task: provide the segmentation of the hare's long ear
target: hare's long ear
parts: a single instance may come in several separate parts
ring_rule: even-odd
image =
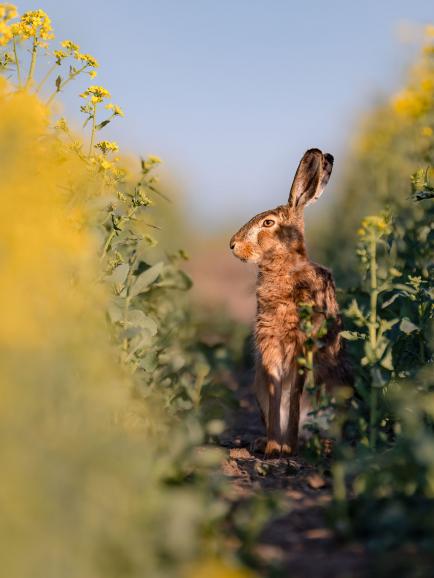
[[[333,156],[328,153],[324,154],[318,149],[310,149],[304,155],[299,164],[291,189],[288,202],[291,207],[303,207],[309,205],[320,197],[330,177],[333,166]]]

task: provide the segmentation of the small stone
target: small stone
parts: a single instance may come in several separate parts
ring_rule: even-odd
[[[333,535],[332,531],[326,528],[317,528],[306,531],[304,535],[309,539],[330,539],[334,536]]]
[[[232,448],[229,453],[231,458],[236,459],[250,459],[253,457],[252,456],[248,450],[249,449],[243,448]]]
[[[287,492],[288,497],[294,500],[300,501],[301,500],[304,498],[304,494],[302,492],[295,490],[291,490]]]
[[[309,487],[316,490],[325,487],[326,483],[326,480],[321,476],[317,473],[315,473],[307,477],[307,483]]]

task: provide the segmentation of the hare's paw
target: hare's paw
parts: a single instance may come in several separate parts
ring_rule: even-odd
[[[289,457],[295,455],[296,451],[291,445],[285,443],[285,444],[282,445],[281,453],[283,457]]]
[[[251,443],[251,447],[250,448],[253,453],[259,453],[264,454],[267,443],[267,438],[264,436],[262,436],[257,438]]]
[[[282,448],[281,444],[274,440],[268,440],[266,444],[265,451],[265,457],[268,458],[276,458],[280,457],[282,449]]]

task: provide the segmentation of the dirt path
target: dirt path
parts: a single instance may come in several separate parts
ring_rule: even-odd
[[[274,515],[264,527],[254,548],[254,554],[258,561],[262,576],[278,576],[292,578],[364,578],[369,576],[367,557],[363,547],[357,544],[341,544],[326,525],[325,507],[331,500],[331,482],[326,476],[320,476],[314,467],[302,459],[280,460],[264,460],[263,456],[250,452],[251,442],[264,433],[255,400],[249,386],[250,378],[244,375],[236,392],[241,406],[233,417],[231,428],[221,442],[228,450],[228,458],[223,467],[224,472],[230,479],[237,500],[241,501],[253,496],[271,494],[277,490],[285,513]]]

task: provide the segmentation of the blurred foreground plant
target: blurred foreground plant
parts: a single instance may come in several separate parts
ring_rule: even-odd
[[[0,59],[6,79],[0,76],[0,189],[5,217],[0,236],[2,283],[0,289],[2,324],[0,331],[1,444],[2,465],[0,543],[3,573],[10,577],[179,576],[195,558],[214,558],[222,539],[218,526],[229,508],[216,469],[223,456],[217,448],[200,447],[217,426],[215,413],[201,410],[211,389],[208,378],[215,354],[199,343],[182,295],[191,283],[177,265],[183,254],[166,256],[151,234],[157,227],[149,209],[160,195],[153,172],[161,160],[153,155],[142,161],[140,178],[131,177],[126,160],[118,156],[118,143],[96,137],[114,118],[124,116],[119,106],[106,103],[107,116],[101,118],[100,112],[110,93],[96,84],[83,91],[86,137],[77,137],[62,117],[52,126],[52,101],[73,79],[86,72],[93,78],[98,62],[69,39],[51,54],[49,44],[53,37],[50,19],[42,10],[27,12],[20,19],[14,6],[0,4]],[[41,98],[55,70],[60,71],[43,104]],[[45,70],[41,49],[55,62]],[[70,64],[66,77],[60,75],[66,62]],[[221,568],[232,568],[230,555]]]

